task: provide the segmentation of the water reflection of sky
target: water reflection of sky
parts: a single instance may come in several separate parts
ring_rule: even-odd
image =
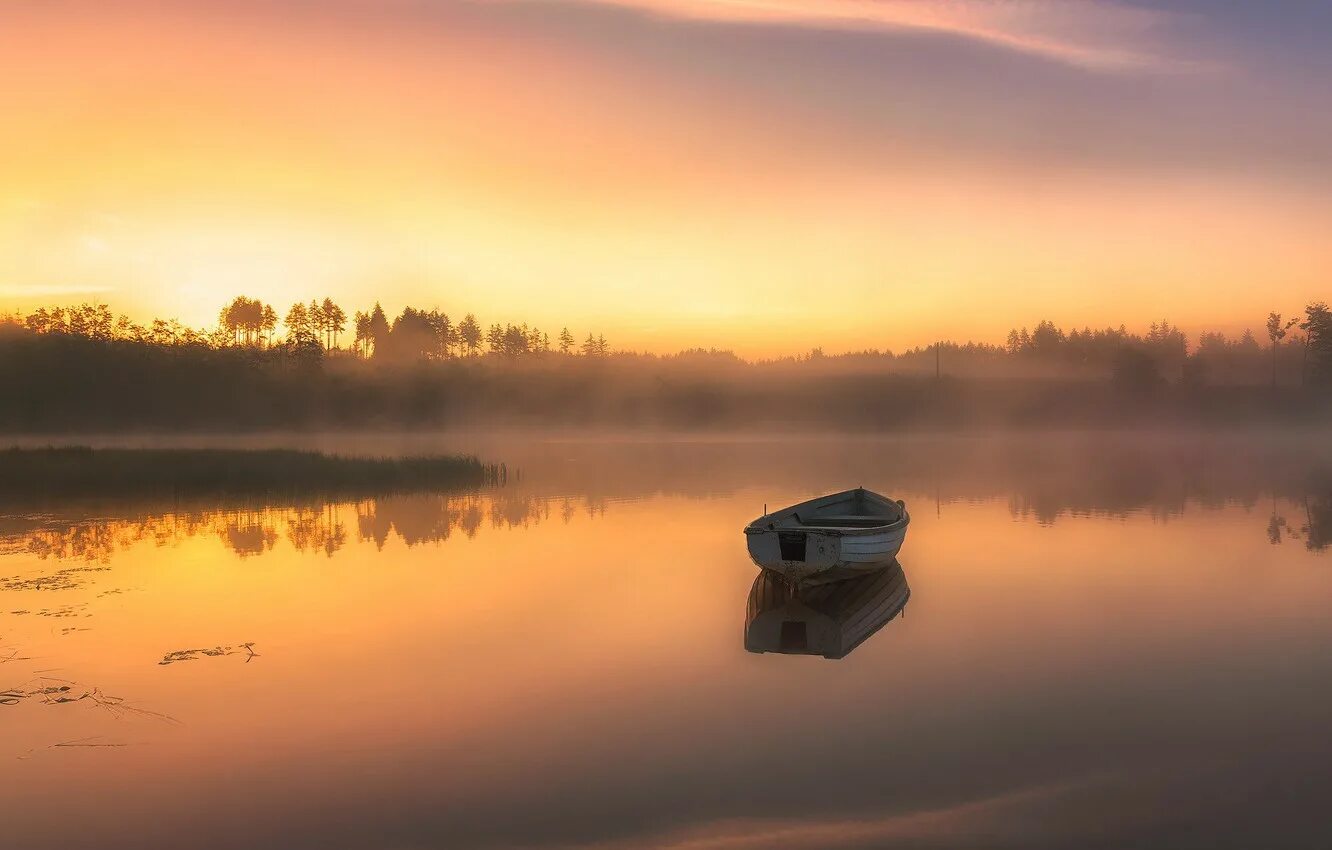
[[[521,485],[483,494],[374,497],[298,505],[60,504],[6,510],[0,529],[0,688],[23,696],[0,707],[6,834],[16,847],[199,847],[683,847],[1316,846],[1329,782],[1322,724],[1332,702],[1332,627],[1326,625],[1328,496],[1319,464],[1269,450],[1219,456],[1118,452],[1040,468],[959,448],[951,465],[925,453],[894,476],[888,455],[864,463],[822,445],[796,461],[773,447],[639,447],[565,453],[533,449]],[[914,521],[900,560],[910,578],[910,608],[840,661],[745,652],[746,603],[754,578],[739,529],[767,503],[789,503],[856,468],[869,486],[908,498]]]

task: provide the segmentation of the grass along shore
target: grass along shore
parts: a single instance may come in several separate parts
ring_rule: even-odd
[[[0,494],[7,497],[119,495],[123,494],[186,495],[293,495],[319,493],[378,493],[435,490],[459,490],[504,484],[509,474],[504,464],[485,464],[473,456],[353,457],[298,450],[166,449],[97,449],[81,446],[57,447],[0,449]]]

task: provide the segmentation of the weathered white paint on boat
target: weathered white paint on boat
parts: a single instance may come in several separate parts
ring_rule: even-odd
[[[910,517],[903,502],[890,500],[871,491],[859,488],[807,501],[763,516],[750,523],[745,529],[749,554],[757,565],[795,580],[802,580],[853,570],[878,568],[892,562],[902,547]]]
[[[744,647],[750,652],[818,655],[832,659],[843,658],[903,611],[910,597],[910,590],[900,564],[894,561],[889,566],[858,573],[848,580],[814,585],[793,583],[771,571],[762,571],[753,584],[748,599]]]

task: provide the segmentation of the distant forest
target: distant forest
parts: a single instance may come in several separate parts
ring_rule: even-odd
[[[747,361],[729,351],[695,349],[664,356],[612,349],[603,334],[562,329],[554,334],[523,324],[481,324],[471,313],[456,321],[443,311],[406,308],[391,320],[379,305],[349,315],[331,299],[294,304],[282,314],[257,298],[237,297],[221,310],[216,327],[196,329],[162,318],[142,326],[98,303],[0,318],[0,429],[12,432],[185,429],[491,426],[558,428],[613,427],[730,428],[751,426],[834,427],[856,430],[952,427],[1107,426],[1160,423],[1326,422],[1332,419],[1332,309],[1318,301],[1290,318],[1271,312],[1259,334],[1202,333],[1195,341],[1167,321],[1151,323],[1144,334],[1120,328],[1065,330],[1046,320],[1008,333],[1006,344],[945,341],[895,352],[887,348],[826,355],[821,349],[781,358]]]

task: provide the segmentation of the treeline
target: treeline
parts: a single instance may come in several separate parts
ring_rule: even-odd
[[[1098,330],[1087,328],[1065,331],[1052,322],[1042,320],[1033,328],[1010,329],[1005,345],[944,341],[896,353],[871,349],[830,356],[818,348],[805,355],[772,361],[837,366],[894,363],[913,371],[971,375],[1074,376],[1111,377],[1130,383],[1177,383],[1185,386],[1283,384],[1307,385],[1332,383],[1332,312],[1324,302],[1309,303],[1302,315],[1287,320],[1273,311],[1266,320],[1263,343],[1248,329],[1235,338],[1220,332],[1202,332],[1193,343],[1181,329],[1167,321],[1153,322],[1145,334],[1131,332],[1123,326]]]
[[[1328,422],[1332,414],[1332,311],[1317,302],[1293,319],[1270,315],[1264,343],[1247,333],[1236,339],[1204,333],[1194,346],[1176,326],[1157,322],[1143,335],[1121,329],[1065,331],[1047,321],[1011,334],[1006,345],[944,342],[896,353],[886,350],[747,361],[728,351],[695,349],[665,356],[611,350],[603,336],[588,333],[580,345],[566,328],[555,336],[519,323],[481,325],[470,313],[456,323],[442,311],[407,308],[391,320],[379,306],[349,316],[329,299],[292,305],[279,322],[275,308],[256,299],[236,298],[222,310],[215,329],[191,329],[164,319],[141,326],[99,304],[41,310],[0,321],[0,432],[128,430],[514,426],[543,428],[634,427],[699,428],[779,427],[866,430],[954,427],[1104,427],[1145,423]]]
[[[455,322],[446,312],[407,307],[391,320],[379,304],[350,316],[330,298],[291,305],[281,319],[272,305],[242,295],[223,307],[216,328],[193,329],[173,320],[156,319],[144,326],[112,313],[105,303],[47,309],[0,319],[0,329],[179,348],[243,349],[309,357],[337,353],[382,362],[406,363],[490,356],[509,359],[551,355],[667,360],[716,366],[779,366],[870,367],[893,371],[982,376],[1115,376],[1128,382],[1175,382],[1187,385],[1285,383],[1304,385],[1332,382],[1332,312],[1324,301],[1307,304],[1302,314],[1286,319],[1274,311],[1266,319],[1261,340],[1249,329],[1233,339],[1220,332],[1202,332],[1195,342],[1170,321],[1153,322],[1145,333],[1130,332],[1126,327],[1064,330],[1048,320],[1008,332],[1005,344],[946,341],[902,350],[874,349],[827,355],[818,347],[805,354],[748,362],[725,350],[691,349],[666,357],[611,350],[604,335],[588,333],[580,343],[566,326],[554,337],[528,324],[494,323],[484,328],[471,312]]]
[[[346,351],[367,358],[404,361],[478,356],[485,353],[510,357],[557,352],[564,355],[605,356],[611,352],[604,335],[589,333],[580,344],[566,326],[552,340],[549,334],[526,324],[492,324],[484,330],[472,313],[455,323],[446,312],[407,307],[391,322],[378,302],[368,312],[356,311],[351,318],[330,298],[293,303],[281,319],[282,334],[278,336],[279,316],[272,305],[240,295],[221,310],[216,328],[194,329],[174,320],[156,319],[144,326],[123,315],[115,316],[106,304],[87,304],[71,307],[40,308],[25,316],[0,317],[0,323],[39,334],[61,334],[105,341],[117,340],[172,347],[185,346],[220,349],[242,347],[306,355],[340,351],[340,339],[349,329],[353,335]]]

